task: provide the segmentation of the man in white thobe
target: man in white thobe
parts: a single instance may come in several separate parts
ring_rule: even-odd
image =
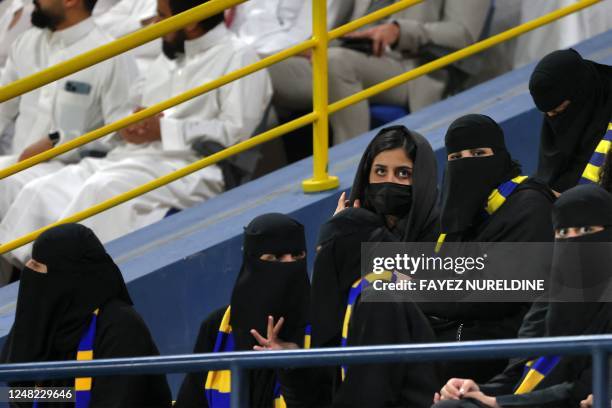
[[[194,162],[198,157],[192,148],[193,143],[204,140],[214,142],[226,147],[249,138],[261,120],[271,97],[271,85],[266,71],[261,71],[170,109],[159,115],[122,131],[118,137],[122,142],[103,159],[88,158],[75,165],[69,166],[51,176],[39,179],[27,185],[19,195],[0,226],[0,242],[5,242],[60,219]],[[256,62],[258,58],[251,48],[235,37],[222,23],[223,18],[220,14],[164,37],[164,54],[177,59],[171,59],[161,56],[152,66],[144,80],[141,102],[143,107],[150,106],[247,65]],[[218,166],[211,166],[82,222],[94,230],[100,239],[105,242],[162,219],[170,208],[184,209],[222,192],[224,187],[222,172]],[[207,0],[157,0],[161,19],[205,2]],[[27,246],[12,252],[11,261],[16,264],[25,262],[31,250]]]
[[[129,89],[138,74],[132,57],[119,56],[73,74],[33,91],[0,104],[0,134],[14,125],[15,129],[8,155],[0,156],[0,169],[13,164],[91,131],[129,115],[134,108],[129,99]],[[90,17],[94,1],[90,0],[70,1],[38,0],[31,19],[34,25],[45,28],[30,28],[12,44],[6,66],[0,84],[5,85],[109,42],[111,38],[100,30]],[[59,170],[67,164],[78,162],[81,156],[79,151],[73,151],[48,162],[37,165],[0,181],[0,220],[4,216],[17,195],[28,182]],[[110,148],[104,140],[83,148],[105,151]]]

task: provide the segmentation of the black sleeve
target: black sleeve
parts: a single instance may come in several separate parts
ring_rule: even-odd
[[[375,364],[359,365],[348,367],[346,378],[334,396],[334,407],[352,407],[357,406],[380,407],[404,406],[417,407],[430,405],[435,391],[439,389],[440,383],[435,363],[404,363],[402,364]],[[417,343],[433,341],[434,337],[428,322],[416,305],[408,302],[373,302],[361,301],[357,303],[349,330],[348,345],[353,346]]]
[[[208,408],[204,387],[208,372],[199,372],[187,373],[178,393],[177,400],[175,406],[177,408]],[[208,353],[213,351],[220,324],[227,307],[223,307],[213,312],[202,322],[194,349],[194,353]]]
[[[505,370],[486,383],[481,385],[480,388],[485,394],[494,396],[508,394],[512,393],[523,375],[524,367],[529,358],[515,358],[510,360]],[[525,316],[519,329],[518,338],[536,338],[545,336],[545,321],[548,308],[548,304],[543,302],[534,302]]]
[[[159,354],[147,327],[143,320],[131,306],[124,303],[113,302],[103,308],[99,318],[94,349],[96,359],[130,357],[155,356]],[[127,408],[148,407],[171,407],[171,393],[165,375],[121,375],[119,376],[106,376],[94,378],[92,387],[90,407],[123,407]]]
[[[317,408],[326,407],[331,405],[333,390],[333,384],[335,384],[338,367],[333,366],[331,367],[315,367],[288,369],[278,371],[279,379],[281,386],[281,391],[288,408]]]
[[[540,390],[536,390],[532,392],[518,395],[511,394],[497,397],[497,403],[502,407],[510,407],[553,408],[574,408],[579,406],[579,401],[575,405],[571,403],[571,391],[573,384],[568,382],[559,384]]]

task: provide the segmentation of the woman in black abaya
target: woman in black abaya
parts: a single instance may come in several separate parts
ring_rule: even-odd
[[[437,186],[437,168],[435,155],[428,141],[421,135],[402,126],[383,128],[367,147],[359,164],[351,191],[349,200],[345,201],[345,193],[341,195],[336,213],[349,206],[362,207],[384,217],[388,228],[394,235],[396,241],[410,242],[435,241],[438,235]]]
[[[546,336],[565,336],[606,334],[612,332],[612,305],[609,292],[612,281],[610,270],[612,263],[612,195],[597,185],[585,185],[575,187],[563,193],[554,206],[553,216],[556,233],[552,279],[553,289],[557,302],[551,302],[546,319],[541,321],[539,330]],[[554,363],[542,365],[553,369],[542,370],[543,380],[533,382],[526,376],[525,359],[510,364],[503,372],[487,383],[478,385],[473,381],[464,379],[451,379],[441,391],[442,400],[434,408],[458,408],[539,407],[576,408],[592,391],[592,370],[590,357],[560,356],[547,356],[548,361]],[[559,287],[570,288],[571,292],[560,295]],[[460,387],[464,389],[463,396],[459,391]]]
[[[541,134],[539,159],[537,177],[546,183],[554,190],[560,193],[578,184],[599,143],[604,136],[612,119],[612,67],[585,60],[573,49],[552,52],[541,60],[535,68],[529,83],[530,91],[537,108],[545,114]]]
[[[263,339],[259,334],[266,334],[269,325],[279,330],[277,335],[285,340],[288,347],[303,347],[307,330],[310,285],[307,272],[304,228],[300,223],[283,214],[271,213],[258,216],[244,230],[243,263],[232,293],[230,304],[215,311],[202,323],[193,353],[240,351],[249,351],[260,348],[256,339]],[[229,408],[231,390],[228,371],[189,373],[185,378],[178,395],[176,407],[194,407]],[[280,402],[281,388],[276,371],[271,369],[250,370],[249,406],[270,408]]]
[[[471,114],[455,120],[448,129],[445,140],[448,156],[443,191],[440,243],[453,242],[551,242],[554,238],[550,212],[554,196],[548,187],[533,179],[520,175],[520,166],[514,161],[506,148],[503,131],[495,121],[485,115]],[[440,341],[455,341],[515,338],[527,306],[515,303],[474,303],[460,302],[455,304],[437,303],[428,303],[421,305],[426,314],[432,318],[432,323]],[[448,363],[447,376],[475,378],[479,381],[485,381],[505,367],[507,360],[501,360],[496,362]]]
[[[6,363],[39,362],[76,359],[78,350],[91,350],[95,359],[160,355],[143,320],[133,308],[131,299],[119,270],[91,230],[78,224],[68,224],[53,228],[43,233],[34,243],[31,260],[22,271],[14,323],[2,351],[1,362]],[[90,389],[80,394],[77,386],[77,403],[55,404],[51,405],[82,408],[109,407],[169,407],[171,403],[171,394],[164,375],[146,375],[118,376],[94,377]],[[75,379],[46,381],[42,379],[35,384],[46,387],[54,386],[74,387]],[[93,329],[93,347],[83,349],[85,333]],[[47,406],[42,402],[38,402],[38,407]],[[17,406],[32,406],[32,402]],[[22,383],[25,387],[35,385]]]

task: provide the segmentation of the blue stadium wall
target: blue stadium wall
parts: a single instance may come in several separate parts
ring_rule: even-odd
[[[147,322],[162,354],[181,354],[191,352],[202,320],[212,311],[228,303],[232,287],[240,267],[241,255],[241,236],[244,226],[257,215],[269,212],[279,212],[290,214],[305,225],[309,252],[308,261],[311,269],[317,233],[320,225],[333,214],[340,192],[350,188],[358,162],[364,149],[376,132],[372,131],[330,150],[330,173],[341,178],[340,190],[306,195],[301,191],[301,181],[311,175],[312,159],[301,161],[162,221],[108,244],[107,249],[121,267],[137,309]],[[443,142],[446,129],[455,118],[468,113],[480,113],[492,116],[504,129],[508,146],[514,158],[520,160],[527,175],[535,170],[542,116],[535,108],[526,87],[534,64],[514,71],[397,121],[427,137],[437,154],[441,179],[445,157]],[[612,30],[576,47],[585,58],[612,65]],[[14,284],[0,290],[0,341],[4,341],[13,321],[18,285]],[[175,392],[182,376],[173,374],[170,379]]]

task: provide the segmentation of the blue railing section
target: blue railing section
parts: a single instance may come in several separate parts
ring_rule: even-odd
[[[256,368],[290,368],[312,366],[348,365],[374,363],[389,363],[426,361],[509,358],[513,357],[553,355],[592,355],[594,408],[610,408],[609,389],[609,356],[612,352],[612,335],[597,335],[530,339],[519,339],[446,343],[414,344],[382,346],[335,348],[281,351],[213,353],[167,356],[38,363],[0,364],[0,381],[40,380],[44,379],[82,377],[122,374],[152,374],[205,371],[227,369],[232,369],[232,408],[248,407],[248,378],[245,374],[246,370]]]

